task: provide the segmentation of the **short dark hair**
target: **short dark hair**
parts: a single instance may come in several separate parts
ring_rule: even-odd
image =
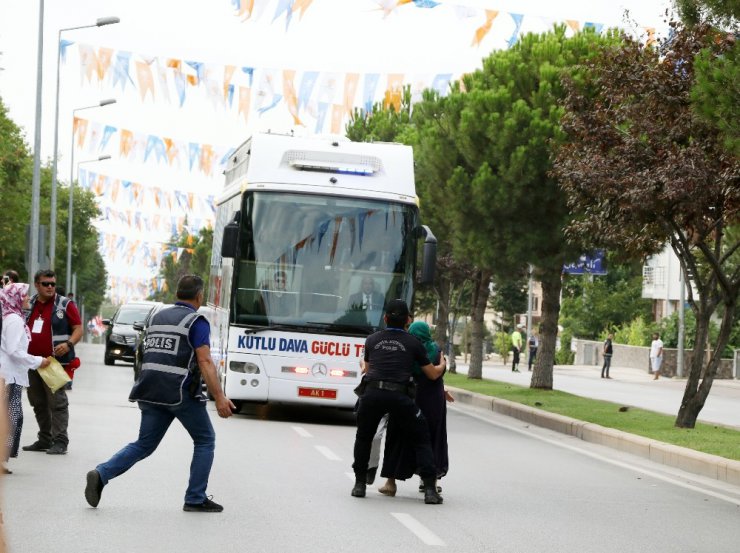
[[[394,299],[389,301],[385,308],[386,324],[388,327],[395,328],[405,328],[406,324],[407,324],[410,313],[408,306],[404,300],[400,299]]]
[[[204,281],[200,276],[193,274],[189,274],[181,277],[178,281],[176,295],[177,299],[184,300],[194,300],[197,296],[204,288]]]
[[[20,277],[18,273],[14,270],[8,270],[3,273],[3,277],[4,276],[8,277],[9,280],[14,283],[18,283],[20,281]]]
[[[42,277],[52,278],[56,278],[56,274],[53,270],[49,269],[42,269],[38,271],[37,271],[34,276],[34,283],[36,283],[40,281]]]

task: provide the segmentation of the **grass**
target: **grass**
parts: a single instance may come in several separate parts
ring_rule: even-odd
[[[555,390],[540,390],[492,380],[469,380],[466,375],[446,373],[444,383],[458,388],[523,404],[550,412],[672,444],[723,457],[740,461],[740,431],[725,427],[698,422],[693,430],[674,427],[675,416],[661,414],[630,406],[625,412],[619,410],[622,405],[583,397]]]

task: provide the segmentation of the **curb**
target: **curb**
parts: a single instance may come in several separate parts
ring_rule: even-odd
[[[524,422],[576,437],[587,442],[599,444],[621,451],[642,457],[661,464],[734,485],[740,486],[740,461],[733,460],[666,443],[595,424],[582,421],[514,402],[453,387],[446,388],[455,394],[455,400],[461,404],[487,410],[518,419]]]

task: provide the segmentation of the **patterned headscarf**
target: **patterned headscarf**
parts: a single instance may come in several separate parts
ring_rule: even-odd
[[[23,301],[27,293],[28,287],[28,283],[10,283],[0,290],[0,303],[2,306],[3,319],[13,312],[23,318],[23,313],[22,309]]]

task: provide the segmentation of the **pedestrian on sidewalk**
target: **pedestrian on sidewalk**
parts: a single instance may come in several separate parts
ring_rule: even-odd
[[[657,380],[659,378],[663,357],[663,343],[658,333],[654,333],[651,345],[650,355],[651,367],[654,376],[653,380]]]
[[[518,365],[520,361],[520,355],[522,347],[522,336],[520,332],[522,325],[517,325],[511,335],[512,351],[513,355],[512,362],[512,372],[519,372]]]
[[[155,451],[174,419],[178,419],[193,439],[194,446],[188,486],[185,496],[183,510],[193,512],[221,512],[224,508],[205,494],[214,457],[215,433],[206,408],[206,399],[203,395],[202,378],[215,399],[218,415],[223,418],[229,418],[236,407],[225,395],[219,384],[216,368],[210,355],[210,326],[207,319],[197,311],[204,301],[204,280],[196,275],[184,275],[178,282],[175,304],[160,311],[153,316],[145,335],[141,374],[131,390],[129,401],[137,401],[141,414],[141,419],[138,439],[126,446],[106,461],[87,473],[86,500],[93,507],[97,507],[104,487],[112,479],[122,474]]]
[[[603,348],[603,355],[604,361],[601,372],[601,378],[612,379],[609,375],[610,368],[613,351],[613,334],[609,333],[604,343]]]
[[[539,341],[536,333],[533,329],[528,339],[528,371],[532,372],[532,367],[536,359]]]

